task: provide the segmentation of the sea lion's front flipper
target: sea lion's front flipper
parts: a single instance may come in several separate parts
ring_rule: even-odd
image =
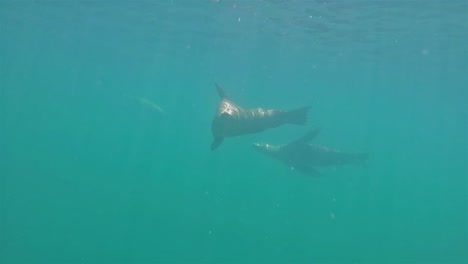
[[[227,98],[225,91],[223,90],[221,86],[220,86],[216,83],[215,82],[216,89],[218,94],[221,99]]]
[[[222,137],[217,137],[219,138],[215,138],[212,143],[211,146],[211,150],[215,150],[216,149],[220,146],[223,141],[224,138]]]
[[[295,140],[289,144],[306,144],[312,140],[319,134],[320,130],[320,128],[317,128],[310,131],[300,138]]]
[[[310,107],[303,107],[301,108],[289,111],[286,112],[284,121],[287,123],[299,125],[303,125],[307,122],[307,118],[308,112],[310,109]]]

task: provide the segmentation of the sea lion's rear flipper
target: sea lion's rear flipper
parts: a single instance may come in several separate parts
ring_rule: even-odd
[[[216,89],[218,94],[221,99],[227,98],[225,91],[223,90],[221,86],[220,86],[216,83],[215,82]]]
[[[289,111],[286,112],[286,120],[285,120],[287,123],[299,125],[303,125],[307,122],[307,118],[308,112],[310,109],[310,107],[303,107],[298,109]]]
[[[317,128],[310,131],[303,136],[297,139],[290,143],[291,144],[306,144],[312,140],[319,134],[320,130],[320,128]]]
[[[219,138],[215,138],[212,143],[211,146],[211,150],[215,150],[216,149],[220,146],[223,141],[224,138],[220,137]]]

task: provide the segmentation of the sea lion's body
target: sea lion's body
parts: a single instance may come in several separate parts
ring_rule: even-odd
[[[304,173],[315,176],[321,174],[313,167],[328,166],[333,166],[364,161],[367,157],[367,153],[348,153],[335,150],[322,146],[309,144],[308,142],[318,134],[319,130],[315,130],[311,131],[301,138],[288,144],[276,145],[277,146],[264,143],[255,143],[254,147],[261,152],[266,154],[284,163],[288,166]]]
[[[305,123],[309,107],[305,107],[291,111],[268,109],[268,110],[260,108],[244,109],[233,102],[226,97],[224,91],[217,85],[217,90],[221,100],[217,108],[212,124],[212,132],[214,139],[211,148],[213,150],[217,148],[222,142],[225,137],[232,137],[247,134],[257,133],[267,129],[276,127],[288,123],[301,125]]]

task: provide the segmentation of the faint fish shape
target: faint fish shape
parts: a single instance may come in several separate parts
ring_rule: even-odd
[[[142,97],[137,97],[139,98],[135,98],[143,105],[160,113],[164,113],[165,111],[158,105],[152,101],[146,98]]]

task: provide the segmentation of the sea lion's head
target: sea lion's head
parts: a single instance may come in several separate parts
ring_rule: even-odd
[[[223,119],[236,118],[239,114],[239,107],[233,103],[228,100],[224,99],[219,104],[216,113],[215,118]]]

